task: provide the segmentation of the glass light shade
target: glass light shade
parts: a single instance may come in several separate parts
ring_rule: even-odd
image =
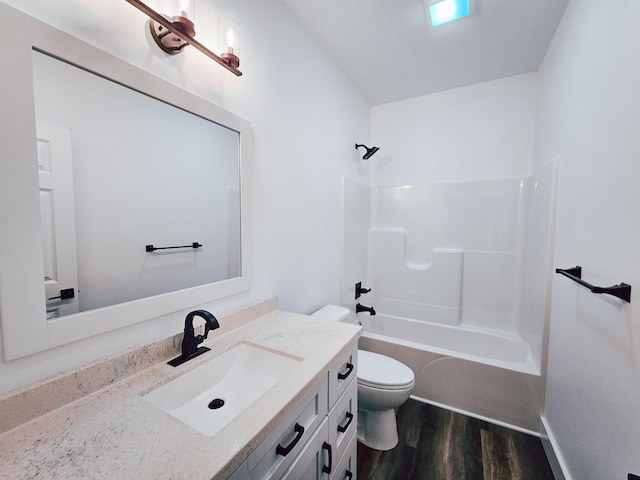
[[[239,21],[234,15],[226,14],[221,17],[220,38],[221,54],[220,56],[231,65],[235,67],[239,67],[239,42],[240,38],[239,33]]]
[[[194,21],[192,9],[194,4],[191,0],[177,0],[178,7],[178,11],[177,15],[186,18],[191,19],[189,20]]]
[[[169,18],[180,17],[186,18],[195,23],[195,0],[145,0],[149,7],[161,14]]]

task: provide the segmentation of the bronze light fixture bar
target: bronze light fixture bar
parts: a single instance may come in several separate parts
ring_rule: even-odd
[[[165,28],[170,32],[179,38],[195,48],[237,76],[241,76],[242,72],[232,65],[228,63],[225,59],[216,54],[210,50],[192,36],[180,30],[173,25],[172,22],[160,14],[144,3],[138,0],[125,0],[129,3],[145,14],[152,20]]]

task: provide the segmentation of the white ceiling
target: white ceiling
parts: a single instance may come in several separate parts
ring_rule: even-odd
[[[319,40],[371,105],[375,105],[514,75],[536,71],[566,7],[568,0],[476,0],[473,13],[469,17],[434,28],[429,25],[422,0],[284,0],[298,18]]]

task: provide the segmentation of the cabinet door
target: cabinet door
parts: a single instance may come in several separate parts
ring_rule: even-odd
[[[333,470],[330,480],[357,480],[357,437],[355,428],[346,444],[346,448],[345,448],[342,456]]]
[[[329,438],[328,442],[335,447],[335,454],[339,459],[345,450],[349,440],[357,429],[357,381],[353,378],[346,390],[329,413]]]
[[[357,370],[357,346],[337,364],[336,367],[330,369],[329,374],[329,408],[330,410],[349,385],[352,380],[356,378]]]
[[[249,480],[249,477],[247,463],[245,460],[235,471],[227,480]]]
[[[306,445],[289,469],[282,478],[288,480],[328,480],[333,469],[332,463],[334,459],[332,447],[327,443],[328,427],[328,423],[326,418],[320,427]]]
[[[251,479],[280,479],[312,436],[327,414],[327,385],[325,377],[303,401],[299,402],[293,410],[256,449],[249,457],[247,461]]]

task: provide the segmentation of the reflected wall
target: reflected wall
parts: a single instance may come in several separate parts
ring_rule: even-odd
[[[240,276],[239,136],[237,132],[35,51],[33,55],[36,116],[38,121],[70,130],[74,205],[62,215],[75,217],[75,231],[64,231],[55,240],[60,247],[73,240],[77,250],[77,284],[64,284],[58,288],[75,288],[80,312]],[[202,247],[146,251],[145,247],[188,246],[198,242]],[[47,301],[49,311],[55,311],[64,301]],[[60,256],[58,263],[66,261]]]

